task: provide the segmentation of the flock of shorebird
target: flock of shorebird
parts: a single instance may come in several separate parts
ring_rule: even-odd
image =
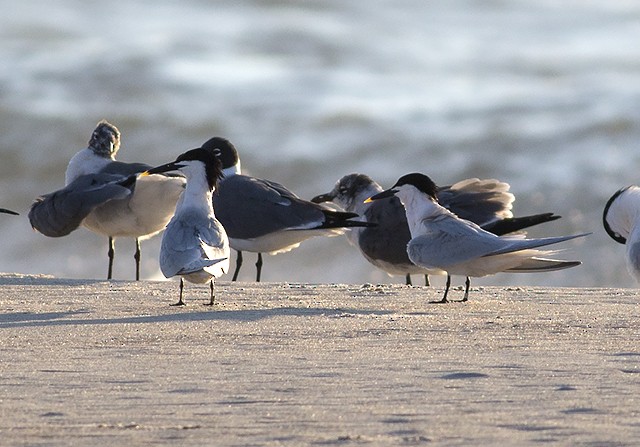
[[[371,264],[392,275],[404,275],[409,285],[413,274],[428,275],[447,274],[445,293],[440,302],[447,302],[452,274],[466,277],[463,301],[468,300],[470,279],[502,272],[546,272],[578,266],[581,262],[554,259],[548,246],[581,237],[588,234],[528,239],[521,230],[560,218],[552,212],[515,218],[511,211],[514,197],[508,184],[495,180],[467,179],[446,187],[438,187],[428,176],[418,173],[404,175],[387,191],[365,174],[352,174],[342,177],[329,192],[305,201],[279,183],[242,174],[238,152],[228,139],[213,137],[200,147],[183,153],[173,161],[156,167],[140,163],[126,163],[115,160],[120,144],[120,131],[103,119],[93,131],[87,147],[73,156],[67,167],[64,188],[37,198],[28,213],[32,228],[47,236],[61,238],[81,226],[109,238],[107,279],[111,279],[114,256],[114,237],[135,238],[136,281],[140,276],[140,241],[163,231],[159,260],[161,272],[167,277],[180,276],[179,305],[183,305],[184,280],[195,283],[210,283],[210,305],[215,303],[214,280],[229,271],[231,247],[238,252],[233,280],[237,279],[245,251],[258,253],[256,281],[260,281],[263,253],[279,253],[289,251],[313,236],[345,234]],[[626,258],[630,273],[640,281],[640,201],[640,186],[630,186],[615,193],[604,207],[603,222],[606,231],[613,239],[627,245]],[[0,212],[17,214],[1,208]]]

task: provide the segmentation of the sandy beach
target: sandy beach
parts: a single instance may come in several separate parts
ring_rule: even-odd
[[[636,445],[640,436],[640,308],[636,289],[516,288],[472,287],[470,303],[429,304],[440,297],[443,289],[394,285],[357,285],[218,282],[216,306],[207,307],[208,287],[188,284],[185,290],[186,307],[178,308],[169,305],[177,300],[178,282],[72,280],[2,273],[0,327],[2,342],[0,391],[0,437],[2,446],[89,445],[223,445],[227,446],[372,445]],[[453,299],[463,294],[453,289]]]

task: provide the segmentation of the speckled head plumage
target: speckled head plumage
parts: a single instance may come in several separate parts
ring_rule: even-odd
[[[92,134],[88,143],[88,148],[98,155],[106,158],[110,158],[114,159],[120,147],[120,139],[121,135],[117,127],[111,124],[105,120],[101,120],[96,126]]]
[[[368,176],[363,174],[353,173],[344,176],[338,180],[333,188],[330,192],[313,197],[310,201],[317,203],[329,202],[333,201],[346,209],[352,206],[357,198],[362,192],[367,191],[370,186],[376,183]]]
[[[374,181],[368,176],[364,174],[355,174],[350,174],[341,178],[336,185],[334,191],[338,194],[345,197],[354,197],[369,187]]]

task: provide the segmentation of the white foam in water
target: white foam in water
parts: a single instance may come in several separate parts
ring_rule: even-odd
[[[305,198],[329,190],[338,178],[350,172],[365,172],[387,187],[405,172],[423,171],[443,185],[471,176],[498,178],[511,184],[517,216],[549,211],[561,214],[564,219],[530,230],[533,237],[594,231],[585,241],[567,244],[563,257],[584,260],[581,267],[546,275],[500,275],[482,281],[487,284],[594,286],[635,286],[624,270],[623,247],[611,242],[601,229],[601,211],[608,197],[621,186],[639,182],[640,100],[640,5],[635,2],[573,1],[468,2],[379,1],[367,2],[228,2],[223,4],[195,1],[83,3],[62,0],[53,6],[41,0],[4,7],[12,13],[0,17],[0,134],[2,206],[20,211],[22,217],[2,216],[0,271],[49,274],[74,278],[102,278],[106,269],[105,241],[82,229],[63,239],[50,239],[31,231],[25,216],[35,196],[62,187],[66,163],[87,141],[96,122],[106,117],[123,131],[122,160],[160,164],[218,134],[229,138],[239,147],[246,172],[280,181]],[[324,282],[383,282],[391,280],[371,267],[344,238],[310,240],[290,254],[268,259],[264,280]],[[133,242],[118,240],[115,278],[128,278],[133,265]],[[143,246],[143,277],[157,277],[158,237]]]

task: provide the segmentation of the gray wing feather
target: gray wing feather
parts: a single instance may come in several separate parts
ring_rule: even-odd
[[[476,225],[469,222],[461,221],[453,216],[445,215],[431,220],[425,224],[426,233],[410,240],[408,247],[409,258],[416,264],[432,268],[437,267],[441,268],[471,259],[485,255],[504,246],[499,237],[485,231]]]
[[[446,270],[446,267],[480,257],[498,255],[518,251],[537,248],[584,236],[584,234],[560,237],[525,239],[500,237],[486,231],[471,222],[462,221],[451,215],[444,215],[431,220],[425,224],[426,233],[411,240],[408,247],[409,258],[416,264],[431,267],[439,267]]]
[[[507,270],[508,272],[519,273],[532,273],[544,271],[551,271],[560,270],[580,265],[581,261],[568,261],[538,258],[533,258],[523,260],[519,266]]]
[[[128,197],[131,193],[131,186],[124,186],[118,183],[123,180],[123,176],[106,174],[88,174],[79,177],[64,188],[37,198],[30,209],[28,216],[33,228],[43,234],[50,237],[59,237],[67,235],[79,227],[84,219],[94,208],[109,201]]]
[[[377,226],[361,229],[358,244],[363,253],[369,258],[396,264],[411,264],[407,252],[407,245],[411,237],[403,205],[397,197],[372,202],[364,214],[368,222],[377,224]]]
[[[163,274],[167,277],[194,272],[213,265],[229,258],[230,254],[228,242],[224,229],[218,221],[210,219],[202,214],[185,212],[171,221],[164,232],[161,245],[160,266]]]
[[[213,202],[217,217],[224,227],[231,238],[246,239],[251,239],[279,231],[311,226],[316,223],[319,227],[325,220],[322,206],[301,199],[281,185],[276,183],[243,175],[234,175],[222,181],[214,195]]]
[[[510,185],[494,179],[481,180],[476,178],[472,178],[458,182],[453,185],[440,188],[438,192],[438,202],[459,217],[473,222],[479,225],[484,225],[506,217],[512,217],[511,208],[515,198],[509,191]]]
[[[130,163],[117,161],[113,161],[105,166],[100,172],[101,173],[119,175],[123,176],[127,176],[135,174],[140,173],[147,170],[152,168],[152,166],[142,163]]]

